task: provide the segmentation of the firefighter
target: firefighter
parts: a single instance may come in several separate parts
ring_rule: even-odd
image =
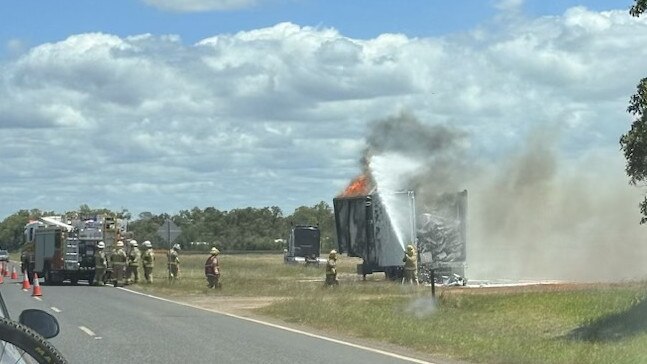
[[[212,247],[211,250],[210,255],[205,263],[205,274],[209,288],[221,288],[221,283],[219,282],[220,274],[219,264],[219,260],[218,256],[220,252],[216,247]]]
[[[179,259],[179,252],[181,249],[179,244],[174,244],[167,254],[168,262],[169,281],[173,282],[178,277],[179,273],[179,268],[180,264]]]
[[[415,250],[413,245],[409,244],[406,248],[405,254],[403,259],[404,265],[404,274],[403,278],[402,283],[410,282],[412,284],[418,284],[417,269],[418,271],[417,262],[417,258]]]
[[[94,256],[95,260],[95,272],[93,281],[93,285],[100,286],[104,286],[104,280],[103,282],[104,277],[107,267],[107,261],[105,251],[104,253],[105,243],[101,241],[97,243],[97,250]]]
[[[141,253],[138,247],[138,242],[134,239],[130,241],[130,249],[128,255],[128,262],[126,274],[126,280],[128,284],[134,283],[138,283],[138,271],[141,259]],[[132,276],[135,279],[131,279]]]
[[[123,286],[124,270],[127,260],[127,256],[123,248],[124,244],[120,239],[116,244],[116,249],[111,256],[111,260],[113,272],[114,283],[114,287]]]
[[[326,278],[325,282],[326,286],[334,286],[339,284],[337,277],[336,265],[337,257],[337,251],[333,249],[330,252],[326,267]]]
[[[153,277],[152,273],[153,271],[155,258],[151,242],[147,240],[142,243],[144,250],[142,254],[142,263],[144,271],[144,276],[147,283],[153,283]]]

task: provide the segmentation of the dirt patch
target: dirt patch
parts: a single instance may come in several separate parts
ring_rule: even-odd
[[[174,297],[174,299],[196,306],[211,310],[213,310],[243,316],[251,316],[253,311],[253,310],[267,306],[274,302],[283,299],[280,297],[242,297],[220,296],[203,296]]]

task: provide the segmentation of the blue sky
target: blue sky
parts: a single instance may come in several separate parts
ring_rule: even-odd
[[[279,206],[287,216],[297,207],[332,201],[363,169],[363,159],[382,190],[416,188],[419,203],[437,192],[469,190],[469,256],[495,262],[518,276],[545,271],[545,266],[561,266],[560,277],[576,277],[584,271],[574,262],[585,261],[598,275],[645,274],[645,231],[637,224],[643,188],[629,186],[617,140],[630,126],[633,117],[626,112],[627,102],[646,71],[647,17],[635,18],[627,14],[632,1],[518,0],[482,1],[148,0],[80,1],[1,1],[0,8],[0,219],[23,209],[69,212],[85,204],[95,208],[171,214],[195,207],[221,209]],[[641,244],[617,249],[618,242]],[[388,149],[374,144],[375,140],[387,141]],[[518,267],[510,266],[512,260],[524,263]],[[595,244],[596,250],[580,249]]]
[[[92,32],[101,32],[123,36],[147,33],[158,35],[169,34],[179,35],[184,42],[192,43],[218,33],[229,33],[271,26],[277,23],[289,21],[304,26],[332,27],[352,38],[371,38],[383,33],[402,33],[412,37],[425,37],[465,31],[491,20],[497,11],[495,1],[481,0],[449,1],[427,0],[394,1],[376,0],[342,1],[290,0],[273,0],[248,8],[221,11],[183,12],[163,10],[136,0],[89,1],[75,0],[48,2],[27,0],[23,1],[3,1],[0,5],[0,44],[6,44],[12,40],[18,40],[27,46],[62,40],[73,34]],[[595,0],[583,1],[571,0],[530,0],[523,3],[523,13],[530,18],[548,15],[559,15],[572,6],[583,6],[596,11],[629,8],[631,1],[624,0],[615,1]],[[4,46],[2,52],[5,56],[8,50]]]

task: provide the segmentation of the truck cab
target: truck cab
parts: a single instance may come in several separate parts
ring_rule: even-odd
[[[286,242],[287,246],[284,252],[284,263],[297,263],[302,262],[306,264],[318,264],[319,260],[321,244],[320,243],[320,231],[318,226],[308,225],[296,225],[291,228],[290,233]]]

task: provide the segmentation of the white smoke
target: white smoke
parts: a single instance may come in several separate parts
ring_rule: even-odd
[[[375,124],[369,139],[369,158],[371,171],[379,189],[392,191],[414,189],[421,202],[442,192],[457,192],[468,188],[468,230],[467,247],[468,279],[545,279],[591,281],[613,281],[647,277],[647,248],[645,227],[638,224],[640,219],[638,204],[641,199],[641,191],[628,185],[620,151],[600,150],[568,155],[559,147],[560,135],[558,128],[545,128],[541,131],[532,130],[527,139],[517,149],[488,162],[478,156],[470,156],[467,152],[468,141],[467,134],[456,129],[437,125],[427,126],[408,113]]]

